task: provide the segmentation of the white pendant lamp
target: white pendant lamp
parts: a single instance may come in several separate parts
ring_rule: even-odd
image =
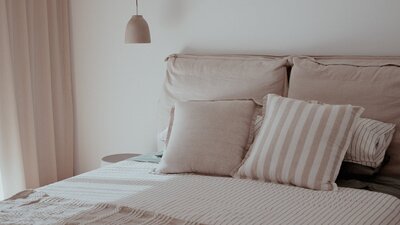
[[[149,27],[146,21],[143,17],[142,15],[138,15],[138,0],[136,0],[136,15],[133,15],[129,21],[126,27],[125,39],[125,43],[151,43],[151,38],[150,34]]]

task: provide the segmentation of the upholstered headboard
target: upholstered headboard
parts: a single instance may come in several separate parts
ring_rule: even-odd
[[[287,66],[289,65],[286,57],[264,56],[236,55],[220,55],[216,56],[200,55],[175,54],[170,56],[166,59],[167,65],[166,78],[164,84],[159,106],[160,117],[159,130],[163,129],[167,126],[170,110],[175,101],[202,100],[218,100],[241,99],[254,99],[257,103],[262,105],[262,98],[267,93],[262,90],[269,89],[273,94],[287,95]],[[281,86],[285,86],[283,91]]]
[[[171,108],[175,101],[202,100],[240,99],[254,99],[257,103],[262,104],[261,99],[267,93],[263,92],[263,88],[271,93],[287,96],[289,91],[289,97],[295,97],[300,92],[300,98],[308,98],[334,104],[350,104],[362,106],[366,108],[364,115],[386,122],[396,123],[396,133],[389,151],[391,162],[388,166],[387,174],[400,176],[400,57],[390,56],[386,57],[366,56],[283,56],[261,55],[206,55],[174,54],[167,58],[167,71],[162,94],[159,105],[159,132],[167,127]],[[315,91],[299,91],[297,83],[291,85],[296,86],[296,92],[291,93],[288,80],[291,75],[290,71],[297,68],[293,64],[295,58],[307,60],[328,67],[321,69],[321,73],[328,73],[336,77],[335,68],[339,69],[335,80],[341,80],[341,76],[347,76],[341,84],[345,84],[342,89],[340,82],[331,82],[337,90],[337,99],[334,98],[336,89],[320,89],[317,81],[320,77],[315,77],[311,80],[292,79],[297,82],[301,80],[307,82],[307,89]],[[368,73],[375,81],[371,80],[367,86],[357,80],[363,73]],[[371,100],[371,104],[365,102],[365,98],[373,98],[375,94],[385,99],[382,105],[378,99]],[[346,70],[346,66],[353,68],[354,74],[348,76],[342,72]],[[275,79],[269,87],[262,87],[263,79],[271,83],[271,79]],[[364,94],[364,101],[358,101],[355,92]],[[390,107],[390,116],[384,116],[386,107]],[[381,90],[374,90],[372,84],[377,84]],[[387,87],[391,90],[386,93],[381,89]],[[319,89],[322,94],[315,95]],[[346,79],[351,79],[351,82],[346,82]],[[325,79],[324,85],[328,84]],[[367,87],[373,90],[368,91]],[[377,112],[383,113],[380,116]],[[286,75],[282,78],[282,73]],[[379,79],[374,78],[379,75]]]

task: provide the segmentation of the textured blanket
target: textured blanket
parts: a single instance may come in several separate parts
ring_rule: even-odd
[[[277,224],[294,225],[323,225],[396,225],[400,224],[400,199],[390,195],[371,191],[339,187],[339,191],[317,191],[296,187],[264,182],[226,177],[215,177],[189,174],[169,175],[155,174],[151,172],[157,164],[128,161],[124,161],[37,189],[35,195],[39,195],[42,191],[52,198],[42,198],[43,203],[49,202],[49,209],[61,207],[59,203],[50,206],[53,201],[60,198],[69,202],[85,203],[78,211],[82,212],[98,207],[107,203],[112,207],[125,206],[135,212],[148,212],[159,220],[157,216],[169,219],[176,218],[179,225],[179,220],[214,225],[273,225]],[[41,211],[40,207],[36,210],[27,209],[18,211],[24,213],[22,218],[37,217],[36,213]],[[125,215],[121,213],[109,218],[108,224],[123,224],[123,219],[115,219]],[[67,212],[61,211],[60,216],[73,221],[73,217],[65,217]],[[13,204],[25,201],[20,197]],[[92,223],[105,224],[101,220]],[[9,207],[2,203],[0,207]],[[70,213],[77,213],[72,208]],[[58,217],[56,213],[50,217]],[[0,224],[6,224],[0,220]],[[158,224],[168,224],[163,222]]]
[[[51,197],[44,193],[28,190],[18,194],[7,200],[0,202],[0,224],[4,225],[9,224],[58,224],[72,225],[85,224],[105,224],[109,225],[114,224],[122,224],[171,225],[195,225],[199,224],[170,217],[162,214],[158,214],[153,212],[105,203],[88,203],[76,200],[65,199],[58,197]]]

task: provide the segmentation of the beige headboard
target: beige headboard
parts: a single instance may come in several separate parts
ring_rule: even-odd
[[[174,102],[174,100],[207,100],[206,96],[198,96],[194,99],[184,99],[174,98],[169,91],[168,88],[172,83],[168,81],[171,79],[171,74],[178,73],[198,73],[198,76],[207,76],[208,71],[200,66],[195,68],[193,65],[200,64],[202,59],[212,60],[231,59],[236,59],[239,61],[257,61],[281,59],[286,60],[286,66],[289,77],[292,64],[292,59],[295,57],[308,58],[326,64],[344,64],[364,66],[400,65],[400,56],[291,56],[285,55],[281,56],[273,55],[247,55],[243,54],[233,55],[232,54],[210,55],[182,54],[172,54],[166,58],[167,66],[166,77],[163,88],[162,94],[159,101],[159,122],[158,131],[160,131],[167,126],[170,109]],[[248,68],[241,71],[236,71],[234,66],[233,68],[226,64],[219,67],[220,72],[224,71],[226,73],[236,73],[236,76],[241,76],[246,77],[246,73],[253,72],[261,68],[254,69]],[[213,74],[212,73],[208,74],[208,79],[213,79]],[[194,90],[190,90],[192,84],[188,85],[189,89],[184,91],[190,92]],[[180,85],[184,84],[185,81],[181,81]],[[246,65],[251,67],[251,63]],[[204,87],[196,86],[200,89]],[[198,71],[189,71],[195,69]]]
[[[269,63],[273,60],[278,71],[272,71],[278,73],[283,71],[287,72],[284,80],[277,78],[276,83],[285,82],[285,87],[288,88],[288,81],[290,77],[290,73],[293,62],[293,58],[306,58],[321,65],[332,66],[346,65],[358,67],[378,67],[391,66],[398,67],[400,78],[400,56],[304,56],[284,56],[262,55],[203,55],[181,54],[173,54],[166,59],[167,63],[167,72],[162,94],[159,104],[159,132],[167,127],[169,118],[170,110],[173,106],[175,101],[200,100],[219,100],[218,90],[225,91],[224,99],[231,97],[234,98],[246,98],[248,93],[241,92],[246,85],[254,86],[256,90],[258,88],[257,83],[252,83],[251,76],[261,76],[263,71],[271,70]],[[231,76],[235,79],[228,79],[224,82],[218,81],[218,88],[210,89],[207,85],[215,79],[216,73],[223,74],[226,76]],[[199,77],[208,81],[195,83],[192,79],[185,80],[185,75]],[[400,172],[400,149],[396,148],[394,160],[398,165]],[[385,121],[398,124],[396,129],[400,130],[400,112],[399,119],[394,121]],[[281,92],[277,90],[271,93],[287,96],[287,91]],[[400,140],[400,131],[396,131],[394,140]],[[255,99],[259,104],[262,97],[255,95]],[[268,62],[268,66],[263,64],[263,62]],[[233,88],[231,92],[226,88]],[[400,103],[400,101],[392,104],[396,105]],[[396,82],[400,82],[400,80],[396,78]],[[399,90],[394,93],[400,93]]]

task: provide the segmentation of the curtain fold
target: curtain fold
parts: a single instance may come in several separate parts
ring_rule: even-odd
[[[27,188],[34,188],[73,176],[73,111],[71,77],[68,0],[0,0],[0,160],[0,189],[6,197]]]

